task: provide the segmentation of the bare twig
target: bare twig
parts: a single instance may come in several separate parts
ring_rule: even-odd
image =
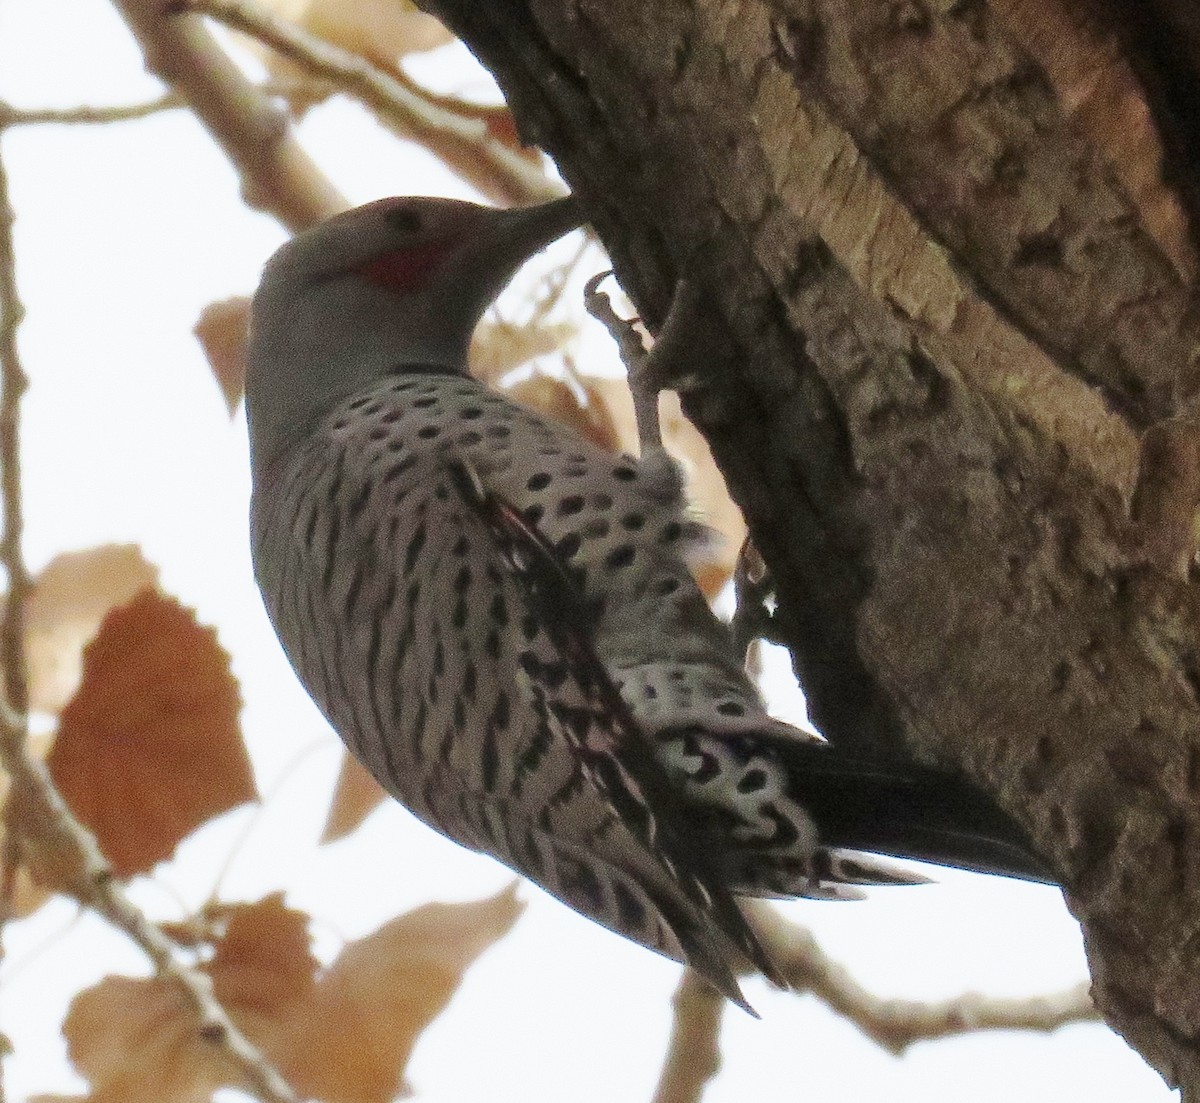
[[[138,120],[166,111],[176,110],[187,106],[187,101],[177,93],[169,92],[157,98],[138,104],[104,106],[81,105],[69,108],[22,109],[0,101],[0,130],[16,125],[101,124]]]
[[[563,195],[562,186],[491,133],[484,118],[473,118],[448,108],[435,97],[422,96],[412,87],[355,54],[335,46],[246,3],[229,0],[178,0],[174,9],[206,15],[261,42],[311,74],[326,79],[364,103],[397,132],[429,148],[451,168],[492,198],[507,204],[539,202]]]
[[[652,1103],[699,1103],[705,1088],[719,1070],[721,1060],[718,1042],[725,1000],[713,987],[690,968],[685,968],[674,997],[674,1021],[670,1045]]]
[[[898,1056],[915,1042],[996,1029],[1049,1032],[1071,1023],[1100,1020],[1086,982],[1058,993],[1013,999],[993,998],[970,992],[946,1001],[926,1002],[882,999],[867,991],[840,965],[824,954],[809,931],[787,922],[775,909],[758,900],[743,905],[767,951],[796,992],[810,992],[883,1048]]]
[[[179,110],[191,106],[188,100],[179,92],[169,91],[154,99],[140,103],[102,106],[83,104],[66,108],[21,108],[0,100],[0,129],[29,125],[101,125],[140,120],[164,112]],[[302,81],[272,81],[256,86],[264,95],[289,100],[303,97],[312,98],[323,92],[327,94],[336,90],[328,82]]]
[[[199,16],[171,15],[167,0],[114,0],[142,47],[148,68],[184,98],[239,172],[244,199],[251,206],[273,215],[292,231],[303,230],[350,205],[297,143],[284,111],[244,75],[210,35]]]
[[[127,899],[92,835],[72,815],[41,762],[28,752],[28,682],[24,643],[24,609],[31,584],[21,548],[23,524],[20,459],[20,399],[28,384],[18,356],[17,331],[24,312],[16,287],[12,230],[13,218],[4,163],[0,157],[0,486],[3,492],[4,531],[0,543],[0,559],[8,576],[9,589],[0,626],[0,656],[5,692],[0,711],[0,763],[9,776],[10,788],[6,811],[8,831],[19,836],[23,856],[45,858],[45,866],[66,873],[65,885],[82,905],[100,913],[130,937],[149,957],[159,974],[180,986],[197,1014],[200,1037],[223,1050],[239,1068],[250,1090],[267,1103],[293,1103],[295,1097],[281,1077],[242,1035],[213,996],[209,979],[176,961],[174,944]]]

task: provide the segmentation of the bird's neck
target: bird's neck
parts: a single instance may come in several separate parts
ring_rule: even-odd
[[[478,316],[474,311],[455,311],[454,306],[421,297],[400,297],[379,289],[329,283],[315,289],[320,293],[294,301],[286,310],[255,308],[247,359],[246,404],[251,443],[251,461],[257,478],[288,445],[308,434],[320,418],[352,394],[380,380],[407,370],[465,374],[469,340]]]

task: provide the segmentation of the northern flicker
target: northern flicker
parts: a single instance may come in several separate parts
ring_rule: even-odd
[[[722,624],[710,611],[687,569],[688,551],[703,534],[686,516],[678,471],[661,450],[638,459],[608,453],[562,425],[490,391],[466,373],[467,346],[479,317],[523,260],[582,221],[574,199],[507,211],[441,199],[395,198],[361,206],[296,237],[269,261],[253,303],[246,395],[253,471],[252,544],[256,575],[274,626],[299,677],[346,744],[387,790],[425,822],[467,847],[491,854],[592,919],[692,967],[741,1004],[735,973],[747,961],[771,978],[776,973],[736,905],[736,896],[839,896],[848,885],[922,881],[871,855],[874,851],[1038,879],[1043,873],[1017,828],[987,799],[956,778],[906,764],[862,761],[768,716]]]

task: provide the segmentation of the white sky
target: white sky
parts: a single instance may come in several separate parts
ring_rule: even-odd
[[[341,944],[419,902],[479,898],[511,880],[508,870],[448,843],[393,805],[379,811],[348,843],[316,847],[340,748],[295,681],[272,635],[251,580],[245,530],[248,482],[243,420],[230,421],[190,329],[205,303],[253,289],[261,263],[284,237],[272,220],[246,211],[227,161],[183,111],[122,126],[16,129],[3,137],[18,222],[19,278],[28,313],[20,344],[33,384],[24,408],[29,561],[36,570],[57,552],[110,541],[139,543],[161,569],[163,585],[218,628],[243,683],[245,729],[262,791],[275,794],[238,850],[221,884],[224,899],[251,899],[285,888],[289,904],[313,913],[318,954],[328,960]],[[528,910],[513,932],[476,964],[451,1006],[420,1041],[408,1071],[418,1099],[430,1103],[642,1100],[652,1093],[667,1039],[677,967],[584,921],[527,885]],[[1155,1103],[1170,1093],[1122,1041],[1100,1026],[1074,1026],[1051,1036],[996,1034],[916,1046],[903,1061],[887,1056],[813,1000],[776,993],[751,980],[745,989],[763,1021],[729,1010],[723,1040],[725,1068],[706,1098],[710,1102],[807,1100],[838,1103],[871,1099]],[[1015,996],[1067,986],[1086,975],[1079,933],[1054,889],[938,870],[936,887],[877,892],[859,904],[794,903],[787,914],[812,926],[822,945],[876,993],[906,998],[944,998],[965,989]],[[6,930],[0,1023],[17,1051],[4,1065],[8,1097],[82,1089],[65,1060],[58,1028],[69,995],[109,972],[145,973],[139,954],[100,922],[58,902]],[[159,91],[111,7],[99,0],[9,0],[0,6],[0,96],[22,107],[136,102]],[[472,195],[424,154],[382,136],[363,112],[342,103],[318,109],[302,127],[303,141],[355,202],[400,192]],[[241,809],[205,830],[134,894],[156,918],[173,919],[205,899],[255,813]],[[612,370],[612,354],[602,338],[582,351],[582,365]],[[791,674],[777,663],[774,681],[785,686]],[[466,81],[479,82],[456,53]]]

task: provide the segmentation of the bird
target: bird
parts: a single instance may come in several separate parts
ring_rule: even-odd
[[[579,200],[569,196],[530,207],[499,209],[443,198],[394,197],[344,212],[294,237],[269,259],[252,302],[245,395],[252,471],[251,546],[255,574],[269,617],[297,676],[348,748],[390,794],[431,827],[468,848],[492,855],[590,919],[698,971],[722,994],[749,1011],[737,975],[754,970],[780,985],[784,980],[739,906],[739,899],[861,896],[855,886],[925,881],[883,854],[1038,880],[1050,879],[1020,827],[962,777],[909,762],[858,756],[770,716],[723,622],[713,614],[689,572],[689,558],[709,536],[688,511],[679,468],[662,449],[616,455],[470,377],[466,357],[474,326],[523,261],[585,221]]]

